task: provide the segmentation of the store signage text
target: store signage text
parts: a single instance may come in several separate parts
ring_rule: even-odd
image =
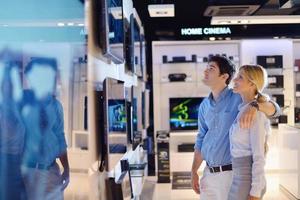
[[[205,27],[207,28],[182,28],[181,31],[181,35],[210,35],[227,34],[231,34],[231,29],[228,27],[217,27],[211,28]]]

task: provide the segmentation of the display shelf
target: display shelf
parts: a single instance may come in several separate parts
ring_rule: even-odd
[[[183,136],[183,137],[190,136],[196,136],[198,133],[198,131],[171,131],[170,133],[170,137]]]

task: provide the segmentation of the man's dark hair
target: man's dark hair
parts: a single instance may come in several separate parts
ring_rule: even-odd
[[[38,58],[32,58],[30,62],[28,64],[25,69],[25,74],[26,74],[32,70],[32,69],[35,65],[36,64],[43,64],[51,68],[56,72],[57,72],[57,63],[56,59],[52,58],[44,58],[40,57]]]
[[[236,71],[235,66],[230,60],[223,56],[212,56],[211,58],[210,56],[209,62],[213,62],[217,63],[218,66],[220,71],[220,75],[226,74],[226,72],[229,76],[227,80],[226,79],[226,84],[228,85],[233,77],[233,76],[235,72]]]

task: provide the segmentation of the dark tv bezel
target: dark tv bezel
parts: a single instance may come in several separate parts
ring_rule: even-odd
[[[125,19],[124,17],[124,40],[125,46],[124,50],[125,64],[125,72],[129,74],[135,74],[135,67],[134,48],[134,27],[133,22],[134,18],[133,14],[130,14],[130,18],[128,22],[126,17]]]
[[[136,74],[138,78],[143,79],[142,59],[142,36],[141,32],[142,28],[140,24],[138,22],[135,16],[133,19],[133,35],[134,55],[134,74]],[[138,34],[139,40],[135,41],[136,28],[138,30]],[[137,43],[138,41],[139,45],[137,48],[138,51],[136,53],[135,48],[136,50],[135,45],[136,41]],[[135,59],[136,55],[138,58],[138,62],[136,65]],[[138,66],[140,69],[140,73],[138,73]]]
[[[206,97],[170,97],[169,100],[169,125],[170,131],[176,132],[177,130],[177,132],[182,131],[191,131],[198,130],[198,124],[197,122],[197,127],[195,128],[175,128],[171,126],[171,109],[170,104],[171,106],[171,100],[174,99],[202,99],[199,105],[200,107],[200,105],[204,99]]]
[[[120,0],[122,5],[121,7],[122,13],[123,35],[123,42],[122,46],[123,50],[123,55],[120,57],[111,51],[111,48],[109,40],[109,14],[108,1],[110,0],[94,0],[92,6],[95,7],[94,13],[94,17],[93,17],[95,25],[94,29],[96,30],[95,39],[102,52],[102,55],[107,58],[114,62],[115,64],[119,64],[124,63],[125,59],[125,22],[123,22],[127,19],[124,17],[123,6],[123,0]]]
[[[108,94],[109,91],[108,86],[108,82],[115,81],[119,83],[117,84],[122,84],[125,92],[125,86],[123,81],[120,81],[116,79],[110,78],[106,78],[103,82],[102,103],[102,109],[98,110],[103,112],[98,114],[102,115],[102,121],[96,122],[96,124],[102,123],[104,125],[98,125],[102,128],[100,130],[103,132],[99,132],[100,136],[98,137],[100,140],[99,146],[101,147],[98,148],[102,150],[102,153],[98,153],[101,155],[102,159],[100,159],[104,161],[104,166],[106,170],[107,171],[108,171],[112,170],[115,166],[110,163],[110,155],[115,155],[114,153],[110,153],[109,150],[109,145],[110,145],[108,137],[110,132],[109,129],[109,123],[108,102],[109,101]],[[127,131],[123,134],[127,135]],[[126,105],[126,99],[125,101],[125,107]],[[128,144],[128,140],[126,144],[127,146]],[[126,115],[127,117],[127,112]],[[126,153],[121,153],[124,154]]]

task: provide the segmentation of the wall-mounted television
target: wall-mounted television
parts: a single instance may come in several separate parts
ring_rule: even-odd
[[[95,32],[94,34],[95,40],[97,44],[100,48],[103,55],[113,61],[114,63],[119,64],[124,62],[124,45],[125,23],[126,19],[124,18],[123,11],[123,0],[93,0],[91,4],[93,8],[93,16],[94,28]]]
[[[103,90],[98,92],[97,90],[95,93],[95,106],[96,134],[97,144],[97,148],[101,163],[99,167],[103,170],[105,168],[107,172],[113,170],[116,165],[127,151],[127,146],[128,142],[127,135],[127,119],[125,95],[125,91],[124,82],[111,78],[106,78],[103,83]]]
[[[142,137],[141,133],[143,128],[142,117],[142,96],[143,86],[141,81],[139,79],[136,86],[132,86],[132,126],[132,138],[133,148],[134,148],[139,144]]]
[[[169,101],[169,118],[170,130],[174,131],[187,130],[197,130],[198,128],[198,109],[201,103],[204,98],[202,97],[197,98],[193,97],[188,97],[186,98],[170,98]]]
[[[125,21],[124,28],[125,26],[125,68],[127,73],[135,73],[134,64],[135,64],[134,51],[134,25],[133,20],[134,22],[134,18],[133,14],[130,14],[129,21],[130,22]]]
[[[142,34],[142,26],[141,21],[138,15],[136,10],[134,8],[133,17],[134,15],[133,22],[133,27],[134,49],[134,72],[138,77],[142,79],[143,78],[142,61]]]

